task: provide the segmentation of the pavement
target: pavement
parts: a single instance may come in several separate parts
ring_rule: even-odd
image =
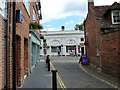
[[[120,81],[119,83],[120,79],[119,81],[118,77],[115,77],[103,72],[98,68],[91,64],[89,65],[84,65],[80,64],[80,68],[85,72],[96,79],[97,79],[102,82],[107,84],[113,88],[119,88],[120,90]]]
[[[28,77],[26,77],[21,88],[24,88],[22,89],[26,88],[30,88],[34,89],[35,88],[40,88],[38,89],[43,88],[48,88],[48,89],[52,88],[52,75],[51,71],[48,71],[47,67],[46,69],[46,65],[45,60],[40,60],[40,62],[36,64],[36,67],[34,67],[31,73]],[[58,84],[57,82],[58,88],[60,88],[59,82]]]

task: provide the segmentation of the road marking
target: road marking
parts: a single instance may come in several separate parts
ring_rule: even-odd
[[[58,74],[57,72],[57,79],[59,83],[63,90],[66,90],[63,88],[67,88]],[[50,66],[51,65],[53,69],[55,69],[54,65],[50,62]]]
[[[113,88],[117,88],[119,87],[107,81],[96,76],[87,71],[85,68],[83,68],[81,64],[79,65],[81,69],[85,72],[98,80],[107,84],[113,87]]]

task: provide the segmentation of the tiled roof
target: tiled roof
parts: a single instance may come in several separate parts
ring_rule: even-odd
[[[115,28],[120,27],[120,25],[113,25],[108,21],[107,20],[104,16],[104,14],[106,14],[109,10],[118,9],[118,6],[120,9],[120,4],[115,2],[116,3],[114,3],[110,6],[91,6],[91,9],[92,13],[95,17],[97,21],[97,22],[101,28]]]

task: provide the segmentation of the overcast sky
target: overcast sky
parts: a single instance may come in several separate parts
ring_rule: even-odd
[[[87,12],[87,0],[41,0],[42,17],[41,23],[44,27],[46,29],[50,30],[61,29],[59,28],[63,25],[65,26],[67,30],[71,30],[74,29],[74,25],[77,24],[79,24],[83,22],[84,18],[86,18]],[[119,2],[120,0],[94,0],[94,5],[110,5],[114,2],[116,1]]]

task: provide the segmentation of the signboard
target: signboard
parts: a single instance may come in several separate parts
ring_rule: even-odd
[[[63,47],[63,44],[61,44],[61,47]]]
[[[85,43],[80,43],[80,45],[85,45]]]

